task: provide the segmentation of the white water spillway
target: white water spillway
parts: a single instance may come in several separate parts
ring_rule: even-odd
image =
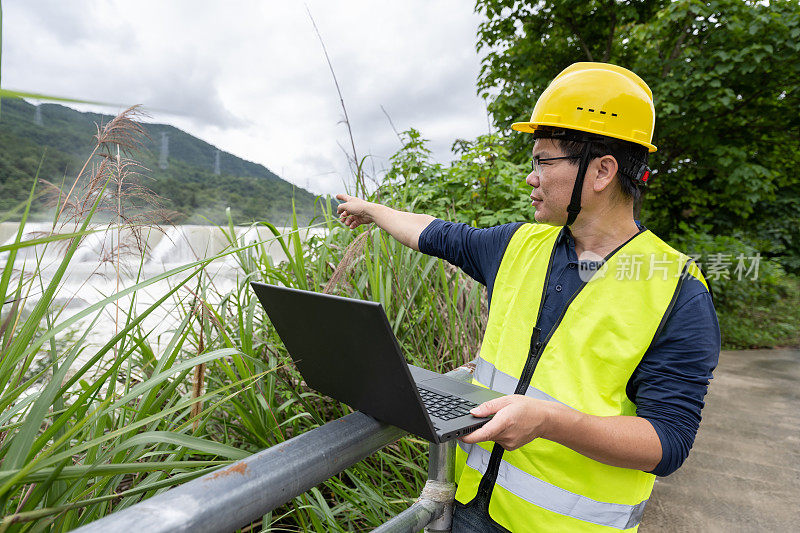
[[[140,263],[146,273],[159,272],[180,265],[215,256],[231,249],[231,241],[218,226],[180,225],[160,228],[145,228],[135,234],[129,229],[123,228],[119,230],[113,226],[93,226],[94,232],[84,237],[70,263],[69,272],[75,272],[97,267],[109,263],[121,263],[123,270],[138,269]],[[32,271],[37,261],[41,262],[40,269],[44,272],[58,266],[69,241],[65,240],[42,245],[22,248],[18,251],[15,266],[20,269],[23,263],[27,264],[26,271]],[[287,259],[282,248],[269,229],[263,226],[239,226],[234,228],[237,246],[248,245],[262,242],[275,264]],[[26,241],[49,236],[52,230],[51,223],[27,223],[21,241]],[[0,226],[0,243],[7,245],[14,244],[19,225],[13,222],[2,222]],[[301,230],[301,237],[305,239],[308,233],[315,234],[321,230]],[[4,265],[8,258],[8,252],[1,252],[0,265]],[[228,256],[213,262],[233,263],[233,259]],[[72,229],[60,229],[53,233],[69,233]],[[287,233],[289,229],[279,228],[282,233]]]
[[[136,233],[111,226],[93,226],[92,233],[84,237],[72,258],[50,307],[57,323],[124,289],[176,268],[216,256],[203,270],[203,283],[213,283],[213,291],[204,295],[210,305],[245,281],[246,277],[234,254],[224,254],[234,248],[229,236],[216,226],[183,225],[148,228]],[[89,342],[96,346],[106,343],[114,334],[128,310],[141,314],[190,275],[195,269],[191,268],[136,290],[133,302],[131,293],[105,306],[98,319],[96,312],[83,319],[74,327],[88,327],[90,320],[97,319],[89,334]],[[23,295],[25,306],[35,305],[61,264],[71,239],[21,248],[17,253],[11,287],[16,286],[20,276],[25,276]],[[158,350],[162,333],[168,332],[178,324],[183,312],[179,308],[194,298],[199,283],[193,281],[182,287],[141,323],[153,345]],[[270,230],[263,226],[240,226],[233,229],[236,247],[255,245],[259,250],[254,255],[266,253],[276,265],[286,259],[283,249]],[[26,223],[21,241],[44,238],[54,233],[68,234],[76,230],[70,227],[53,232],[51,223]],[[0,241],[4,246],[15,243],[19,223],[0,222]],[[323,229],[300,229],[300,237],[305,240],[310,235],[323,233]],[[9,261],[9,251],[0,252],[0,270]],[[91,355],[87,350],[80,358],[80,363]],[[285,236],[290,230],[286,228],[278,228]]]

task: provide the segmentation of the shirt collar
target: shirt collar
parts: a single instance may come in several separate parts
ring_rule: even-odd
[[[566,243],[571,244],[574,248],[574,239],[569,228],[570,227],[564,227],[564,231],[561,232],[557,240],[558,244]],[[647,229],[639,220],[634,220],[640,232]]]
[[[575,243],[569,227],[564,227],[564,230],[560,233],[556,242],[557,244],[566,246],[568,251],[568,259],[570,263],[578,263],[578,258],[575,249]],[[646,230],[646,227],[637,220],[634,220],[640,232]]]

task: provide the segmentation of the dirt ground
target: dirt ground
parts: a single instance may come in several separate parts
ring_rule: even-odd
[[[692,451],[683,466],[675,473],[665,478],[658,478],[640,528],[641,533],[685,532],[800,531],[800,349],[776,349],[723,352],[708,393],[700,429]]]

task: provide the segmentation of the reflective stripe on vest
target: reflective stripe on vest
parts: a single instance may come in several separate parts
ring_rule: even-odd
[[[626,505],[597,501],[570,492],[539,479],[503,461],[500,467],[496,483],[514,494],[530,503],[557,513],[595,524],[623,530],[640,524],[647,500],[635,505]],[[459,441],[459,446],[468,454],[467,465],[483,474],[486,470],[491,453],[479,446],[466,444]]]
[[[514,394],[518,379],[496,369],[493,365],[482,358],[478,357],[476,363],[476,367],[473,376],[474,380],[494,391],[506,394]],[[559,403],[563,403],[533,386],[529,386],[525,394],[527,397]]]

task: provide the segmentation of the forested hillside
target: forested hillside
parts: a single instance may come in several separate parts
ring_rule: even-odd
[[[226,152],[219,151],[218,175],[215,171],[217,148],[168,124],[143,124],[149,137],[142,153],[136,156],[146,169],[139,182],[161,197],[163,209],[173,212],[171,223],[222,223],[225,218],[225,208],[230,207],[236,223],[245,223],[255,220],[269,220],[281,225],[291,213],[293,197],[299,215],[304,221],[312,217],[314,209],[314,195],[283,180],[264,166],[244,160]],[[71,183],[93,148],[96,124],[105,124],[113,117],[94,113],[84,113],[56,104],[41,104],[39,108],[21,99],[3,99],[0,117],[0,213],[6,213],[25,200],[29,193],[33,178],[41,161],[40,177],[54,184]],[[164,169],[160,164],[162,133],[168,136],[168,158]],[[39,216],[45,216],[47,199],[41,198],[35,203]]]

